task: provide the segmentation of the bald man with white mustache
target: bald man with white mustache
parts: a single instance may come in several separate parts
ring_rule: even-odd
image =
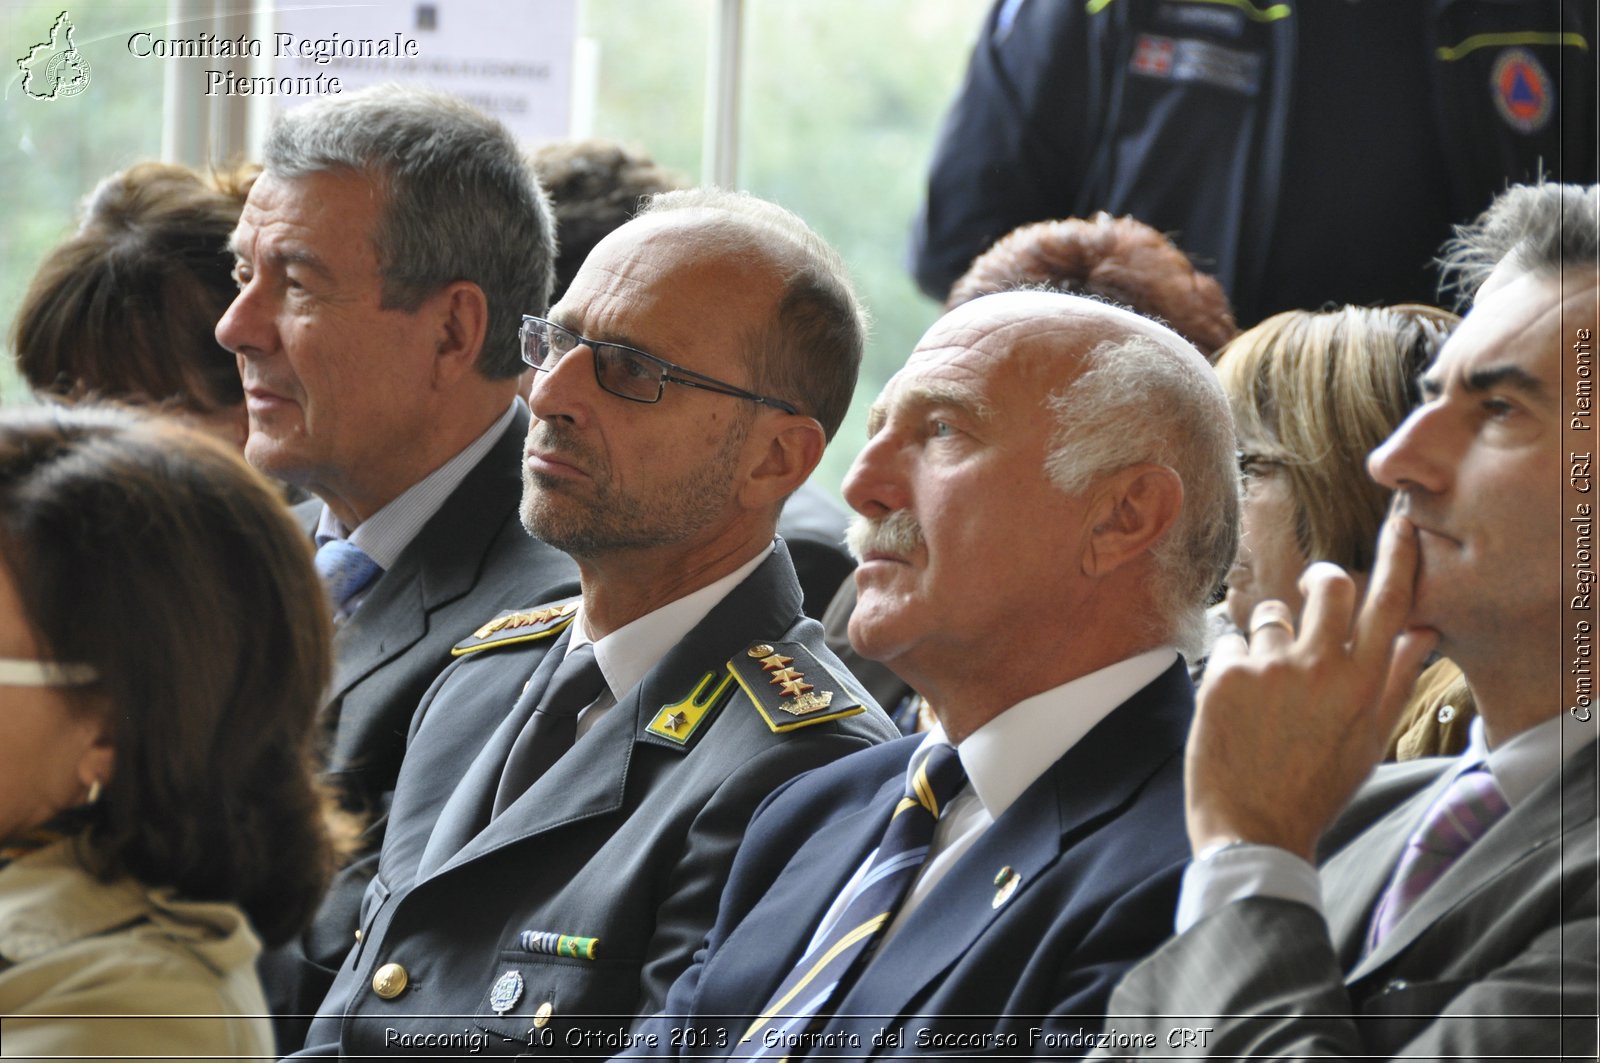
[[[843,494],[859,516],[849,540],[860,561],[851,640],[863,654],[889,664],[934,706],[938,727],[852,756],[795,781],[771,797],[747,831],[706,948],[670,991],[664,1012],[641,1030],[667,1045],[676,1028],[699,1057],[778,1058],[815,1051],[849,1056],[987,1051],[1078,1055],[1096,1040],[1107,995],[1120,973],[1150,950],[1169,926],[1187,850],[1182,828],[1182,749],[1194,699],[1180,651],[1195,649],[1206,603],[1231,559],[1237,536],[1238,483],[1228,405],[1205,359],[1168,328],[1105,303],[1055,292],[990,295],[954,310],[931,329],[870,411],[869,440],[846,480]]]

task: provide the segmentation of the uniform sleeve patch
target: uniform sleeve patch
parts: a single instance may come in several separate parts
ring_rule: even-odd
[[[458,643],[451,650],[451,656],[460,656],[497,646],[539,640],[559,633],[572,623],[579,604],[578,600],[574,600],[533,610],[508,611],[500,614],[477,629],[472,635]]]

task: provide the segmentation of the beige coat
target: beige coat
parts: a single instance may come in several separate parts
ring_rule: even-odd
[[[261,946],[242,913],[230,904],[178,901],[166,890],[150,890],[127,878],[104,884],[91,876],[74,857],[71,842],[58,842],[0,868],[0,1054],[7,1058],[151,1057],[218,1058],[274,1057],[270,1026],[253,963]]]

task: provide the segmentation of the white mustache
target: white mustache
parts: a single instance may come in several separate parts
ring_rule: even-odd
[[[859,515],[853,516],[846,533],[846,545],[858,562],[869,553],[887,553],[902,556],[908,555],[923,545],[924,539],[920,522],[907,510],[897,510],[882,518],[869,518]]]

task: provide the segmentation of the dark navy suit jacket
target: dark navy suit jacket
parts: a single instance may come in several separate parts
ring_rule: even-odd
[[[1193,690],[1180,660],[1105,718],[1029,787],[957,863],[885,945],[819,1033],[818,1055],[866,1056],[927,1053],[1082,1055],[1072,1038],[1099,1026],[1107,998],[1120,975],[1168,936],[1187,850],[1183,813],[1182,750],[1192,712]],[[663,1012],[636,1030],[635,1055],[738,1056],[740,1038],[807,945],[828,907],[879,840],[920,736],[859,752],[799,778],[774,793],[748,828],[706,946],[669,992]],[[997,905],[997,877],[1006,868],[1022,877],[1014,891]]]

